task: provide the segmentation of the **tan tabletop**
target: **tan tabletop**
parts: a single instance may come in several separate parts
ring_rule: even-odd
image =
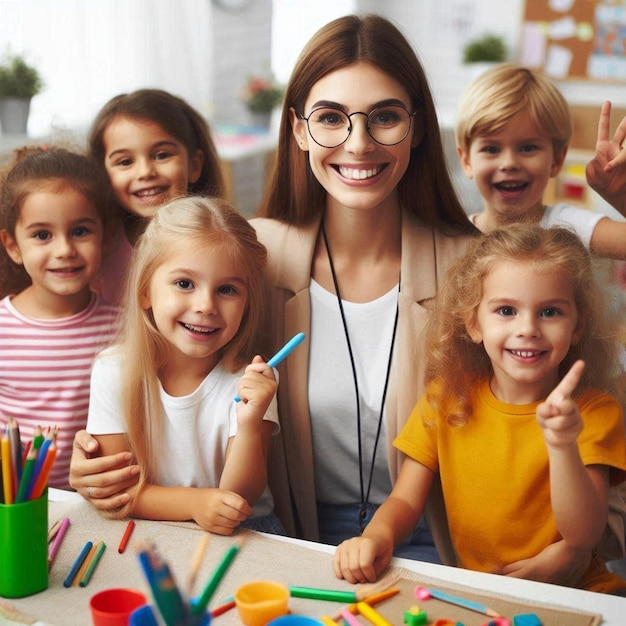
[[[136,553],[136,548],[147,541],[155,545],[160,555],[170,566],[179,587],[186,591],[189,568],[204,532],[193,523],[177,524],[138,520],[125,553],[118,554],[118,546],[127,524],[123,521],[104,520],[86,501],[74,494],[70,501],[50,501],[49,525],[62,517],[70,517],[71,524],[51,569],[48,590],[33,596],[7,601],[17,610],[35,618],[30,622],[58,626],[91,624],[88,601],[93,594],[102,589],[124,586],[141,590],[151,596]],[[402,625],[405,611],[418,603],[412,594],[416,585],[420,584],[480,602],[510,618],[519,614],[536,613],[544,626],[589,626],[602,623],[611,626],[622,624],[626,605],[625,599],[553,586],[396,558],[385,577],[398,575],[401,592],[376,608],[392,623]],[[212,598],[208,608],[213,608],[234,594],[239,585],[254,580],[272,580],[288,585],[355,591],[353,586],[334,577],[331,565],[332,547],[275,537],[243,530],[235,536],[246,539]],[[96,543],[103,540],[107,548],[88,586],[64,588],[63,582],[86,540]],[[481,626],[489,621],[489,617],[435,600],[429,600],[419,604],[427,612],[431,625],[438,617],[459,621],[466,626]],[[211,535],[192,596],[197,595],[206,584],[235,537]],[[323,615],[335,615],[346,605],[291,597],[289,604],[290,612],[319,618]],[[213,626],[240,624],[236,608],[212,621]],[[363,617],[358,617],[362,624],[369,624]]]

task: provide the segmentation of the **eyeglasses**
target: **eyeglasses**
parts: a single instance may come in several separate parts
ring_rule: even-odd
[[[302,114],[298,114],[299,118],[306,121],[309,133],[314,142],[322,147],[329,148],[335,148],[346,142],[353,129],[352,117],[356,115],[362,115],[366,117],[366,128],[370,137],[379,144],[386,146],[391,146],[401,143],[409,134],[411,127],[411,122],[416,113],[411,113],[402,105],[389,105],[373,109],[369,113],[355,112],[348,115],[340,109],[332,107],[321,107],[314,109],[307,118]]]

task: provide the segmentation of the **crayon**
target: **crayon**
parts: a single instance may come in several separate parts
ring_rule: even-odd
[[[63,583],[64,587],[69,588],[72,584],[73,581],[78,571],[82,565],[93,545],[92,541],[87,541],[76,559]]]
[[[80,587],[84,587],[88,584],[103,553],[106,548],[104,541],[100,541],[97,545],[95,552],[92,559],[87,568],[82,578],[79,583]]]
[[[129,541],[130,536],[134,528],[135,524],[134,520],[130,520],[127,525],[124,533],[118,547],[118,551],[120,554],[124,552]]]

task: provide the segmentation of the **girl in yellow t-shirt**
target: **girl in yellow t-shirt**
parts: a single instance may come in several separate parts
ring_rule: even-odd
[[[347,540],[338,547],[333,563],[337,576],[352,582],[373,581],[389,562],[394,548],[410,532],[423,509],[434,475],[440,474],[453,543],[463,567],[524,578],[526,561],[563,538],[572,548],[594,548],[601,538],[607,523],[609,487],[626,479],[626,439],[620,403],[610,394],[614,389],[615,342],[611,337],[587,252],[577,236],[568,230],[521,224],[490,233],[470,246],[467,255],[451,268],[429,327],[428,387],[393,445],[408,455],[391,494],[360,537]],[[589,590],[626,593],[626,580],[608,572],[602,560],[593,559],[577,585]]]

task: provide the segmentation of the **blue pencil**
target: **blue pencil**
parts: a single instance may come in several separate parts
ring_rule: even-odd
[[[283,346],[267,363],[271,367],[277,367],[293,350],[296,347],[305,339],[305,333],[298,333]],[[237,396],[233,399],[237,402],[241,401],[241,397]]]
[[[87,541],[77,558],[63,583],[64,587],[68,588],[71,586],[73,581],[85,559],[93,546],[93,544],[91,541]]]

